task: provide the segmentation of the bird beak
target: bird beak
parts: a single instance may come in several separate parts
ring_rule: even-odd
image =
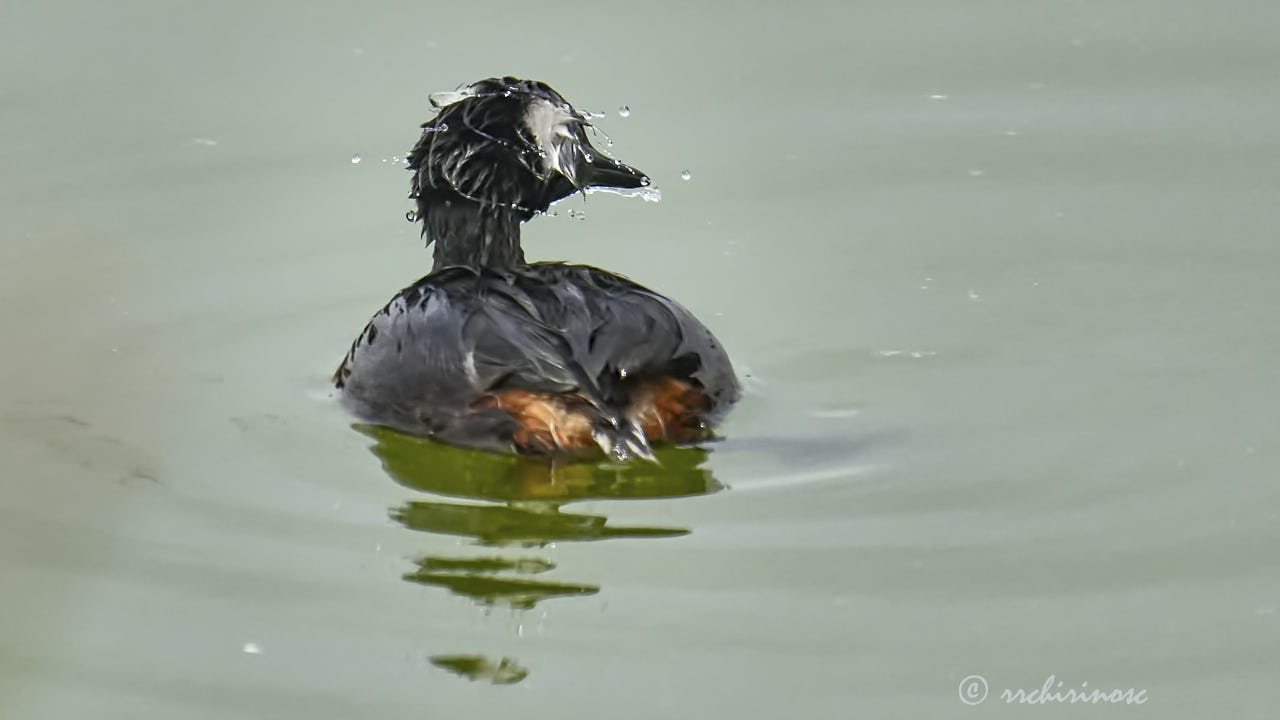
[[[595,187],[622,189],[632,189],[648,186],[651,182],[646,175],[638,170],[606,156],[592,145],[579,126],[576,131],[565,128],[561,130],[552,151],[556,154],[553,158],[552,166],[567,179],[574,189],[581,191]]]
[[[578,186],[584,189],[588,187],[605,187],[623,189],[631,189],[645,187],[650,184],[650,178],[637,169],[597,153],[591,156],[591,161],[584,163],[583,183]]]

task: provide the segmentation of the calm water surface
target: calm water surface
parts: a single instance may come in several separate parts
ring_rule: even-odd
[[[1280,453],[1277,449],[1280,127],[1278,5],[1266,2],[979,2],[811,3],[766,10],[725,3],[473,7],[400,2],[340,10],[301,3],[6,3],[0,10],[0,197],[5,231],[0,244],[0,572],[0,714],[7,718],[700,717],[1272,717],[1280,659]],[[352,425],[328,395],[327,376],[368,316],[429,266],[411,225],[401,156],[416,138],[429,92],[503,72],[545,79],[600,119],[618,157],[651,173],[664,195],[659,205],[601,195],[566,202],[527,228],[528,255],[601,264],[678,298],[712,326],[732,352],[750,390],[712,446],[664,453],[662,467],[555,467],[459,451]],[[1051,674],[1065,688],[1144,689],[1145,705],[1006,707],[1001,690],[1041,688]],[[960,684],[980,674],[991,693],[975,710],[961,701]]]

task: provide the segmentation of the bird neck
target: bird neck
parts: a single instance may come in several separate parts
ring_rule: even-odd
[[[525,262],[520,243],[520,225],[524,218],[520,209],[496,207],[463,200],[453,200],[439,203],[425,209],[423,234],[434,247],[433,271],[447,267],[462,266],[478,271],[482,269],[501,270],[523,266]]]

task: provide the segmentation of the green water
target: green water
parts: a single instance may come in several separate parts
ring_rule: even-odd
[[[0,716],[7,718],[718,717],[1272,717],[1280,659],[1280,499],[1277,430],[1280,185],[1279,5],[1259,2],[977,2],[961,3],[447,5],[393,2],[341,9],[302,3],[6,3],[0,7],[0,348],[0,573]],[[748,391],[712,445],[663,453],[661,466],[555,466],[461,451],[352,425],[329,395],[326,379],[369,315],[428,268],[397,161],[416,139],[428,93],[504,72],[544,79],[599,119],[617,157],[649,173],[664,193],[659,204],[599,195],[567,201],[526,228],[528,257],[597,263],[675,297],[710,325],[731,351]],[[1065,688],[1144,689],[1144,705],[1006,705],[1001,691],[1040,689],[1051,676]],[[975,709],[962,701],[962,680],[980,674],[990,693]]]

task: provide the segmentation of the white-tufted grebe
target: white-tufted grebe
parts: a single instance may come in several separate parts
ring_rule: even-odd
[[[333,376],[345,407],[363,420],[459,445],[553,456],[582,455],[599,449],[617,458],[652,457],[651,442],[689,443],[702,439],[738,396],[738,384],[728,356],[711,332],[680,305],[623,277],[593,267],[552,262],[525,263],[520,243],[520,225],[556,201],[589,187],[638,188],[650,182],[641,172],[604,156],[587,141],[587,119],[544,83],[507,77],[482,80],[459,91],[424,128],[409,158],[412,193],[427,242],[435,244],[432,272],[398,294],[365,327]]]

